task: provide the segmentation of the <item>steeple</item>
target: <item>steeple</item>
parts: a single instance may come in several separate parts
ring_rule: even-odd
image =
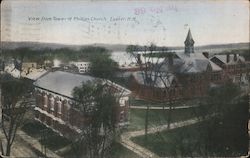
[[[185,47],[185,54],[189,54],[188,55],[191,53],[194,53],[194,43],[195,43],[192,37],[190,29],[189,29],[185,42],[184,41]]]

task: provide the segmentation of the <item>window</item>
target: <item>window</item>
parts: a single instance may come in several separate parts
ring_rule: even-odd
[[[121,111],[120,114],[120,122],[124,122],[124,117],[125,119],[124,115],[124,111]]]
[[[42,108],[43,104],[43,96],[38,92],[37,92],[36,105],[41,108]]]
[[[50,104],[50,110],[53,111],[54,111],[54,99],[52,95],[49,100]]]
[[[61,114],[62,110],[62,103],[63,102],[59,101],[58,102],[57,110],[58,114]]]
[[[125,101],[122,97],[119,101],[120,106],[125,106]]]
[[[46,107],[47,107],[48,103],[48,98],[46,94],[44,94],[43,99],[43,106]]]

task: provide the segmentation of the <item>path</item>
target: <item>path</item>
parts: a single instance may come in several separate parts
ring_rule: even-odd
[[[42,152],[41,150],[41,146],[40,142],[36,139],[28,135],[24,132],[21,130],[20,129],[17,133],[18,136],[27,144],[34,150],[39,151],[37,152]],[[56,154],[52,151],[48,149],[46,149],[46,153],[47,157],[60,158],[61,158],[60,156]]]
[[[41,155],[42,155],[41,149],[41,145],[39,141],[36,139],[27,135],[26,133],[20,130],[18,130],[16,134],[16,137],[13,143],[12,149],[11,152],[11,156],[16,157],[38,157]],[[59,158],[61,157],[59,156],[50,150],[48,148],[46,151],[48,157]],[[5,138],[1,130],[0,132],[0,138],[4,141]]]
[[[120,143],[127,148],[131,150],[143,158],[159,158],[159,156],[145,148],[131,141],[131,138],[143,135],[145,134],[145,130],[144,129],[142,130],[127,132],[123,133],[121,136],[121,138]],[[164,130],[169,130],[194,124],[200,121],[198,120],[200,119],[194,118],[193,119],[172,123],[171,122],[170,127],[169,129],[167,124],[150,128],[148,130],[148,134],[150,134],[163,131]]]
[[[187,105],[182,105],[184,106],[173,106],[172,109],[185,109],[194,107],[198,107],[200,105],[189,105],[191,106]],[[168,110],[171,108],[169,107],[154,106],[149,106],[149,109],[152,110]],[[130,109],[147,109],[147,106],[136,106],[132,105],[131,104]]]
[[[37,157],[40,156],[36,154],[28,145],[24,144],[23,145],[23,140],[20,140],[18,136],[17,135],[12,145],[11,152],[11,156],[14,157]],[[3,133],[2,132],[1,130],[0,132],[0,140],[4,141],[3,142],[3,146],[4,145],[6,141],[5,142],[5,137]],[[0,153],[1,155],[1,151]]]

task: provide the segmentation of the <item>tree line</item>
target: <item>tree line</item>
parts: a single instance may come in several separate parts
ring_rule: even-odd
[[[39,63],[43,61],[48,60],[58,59],[62,61],[66,62],[74,60],[87,60],[94,56],[101,54],[110,54],[111,51],[106,49],[102,47],[97,47],[87,46],[89,47],[84,47],[78,50],[74,50],[69,48],[49,49],[51,48],[39,49],[35,50],[28,47],[21,47],[16,49],[10,50],[11,49],[6,49],[2,51],[2,55],[6,60],[14,58],[26,60],[24,61],[30,61]]]

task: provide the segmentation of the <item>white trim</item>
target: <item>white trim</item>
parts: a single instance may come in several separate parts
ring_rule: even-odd
[[[56,121],[57,121],[63,125],[65,125],[69,127],[70,129],[74,130],[78,133],[81,133],[82,130],[75,126],[73,126],[70,124],[64,121],[59,118],[55,117],[55,116],[50,114],[47,112],[43,110],[38,107],[34,107],[36,108],[34,110],[38,111],[43,114],[44,114],[49,117]]]
[[[34,110],[38,111],[43,114],[44,114],[49,117],[53,119],[54,120],[55,120],[62,124],[66,124],[66,122],[61,119],[54,116],[55,115],[50,114],[46,111],[43,110],[38,107],[35,107]]]

